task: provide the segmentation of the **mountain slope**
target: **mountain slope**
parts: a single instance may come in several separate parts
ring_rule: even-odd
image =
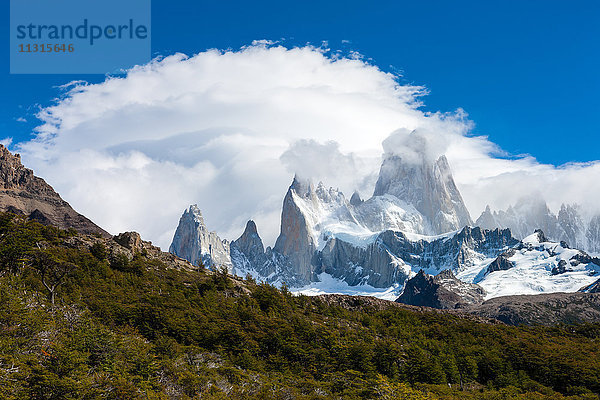
[[[6,211],[27,216],[43,224],[55,226],[64,229],[72,228],[83,233],[95,233],[104,236],[110,235],[84,216],[78,213],[65,201],[42,179],[34,175],[33,171],[23,166],[19,154],[14,155],[4,146],[0,144],[0,211]]]
[[[465,310],[475,315],[488,318],[493,318],[511,325],[536,325],[553,326],[560,323],[567,324],[600,323],[600,293],[591,294],[585,293],[548,293],[546,294],[510,296],[499,297],[488,300],[481,304]]]
[[[600,351],[597,345],[597,326],[577,326],[545,328],[511,327],[455,311],[451,313],[401,305],[376,299],[345,296],[292,296],[289,291],[199,268],[151,246],[134,233],[121,234],[113,239],[62,231],[9,215],[0,215],[0,258],[12,255],[29,261],[17,263],[15,272],[3,269],[0,275],[0,397],[9,400],[34,399],[139,399],[143,398],[264,399],[376,399],[381,398],[467,400],[494,398],[557,400],[585,400],[600,390]],[[43,283],[43,271],[68,266],[68,273],[62,277],[53,306]],[[246,244],[255,243],[250,225]],[[14,237],[23,239],[15,247]],[[240,248],[253,249],[241,242]]]
[[[600,273],[600,259],[592,257],[583,251],[566,247],[566,243],[558,243],[549,241],[542,231],[538,230],[533,234],[525,238],[517,245],[502,254],[485,270],[480,272],[474,281],[482,286],[488,293],[488,298],[520,294],[532,294],[558,292],[576,292],[583,286],[588,285],[597,280]]]

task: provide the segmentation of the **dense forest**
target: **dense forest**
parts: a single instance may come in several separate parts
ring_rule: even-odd
[[[576,325],[552,327],[513,327],[448,313],[415,310],[393,304],[381,307],[381,302],[349,308],[321,297],[294,296],[287,290],[252,281],[235,279],[222,272],[174,268],[142,251],[131,258],[111,253],[100,236],[87,250],[68,245],[68,239],[78,235],[75,231],[64,231],[6,213],[0,215],[0,399],[436,399],[597,399],[600,391],[600,325]]]

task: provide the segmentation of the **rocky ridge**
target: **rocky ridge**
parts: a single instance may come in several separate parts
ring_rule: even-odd
[[[429,276],[422,270],[415,276],[408,280],[401,295],[396,301],[400,303],[417,306],[423,306],[440,309],[455,309],[483,303],[485,294],[485,290],[478,285],[474,284],[465,283],[456,278],[450,270],[445,270],[434,276]]]
[[[509,296],[499,297],[488,300],[481,304],[467,309],[465,311],[483,318],[492,318],[511,325],[538,325],[551,326],[561,323],[567,324],[582,323],[600,323],[600,293],[546,293],[544,294]]]
[[[32,170],[24,167],[19,154],[13,154],[4,146],[0,144],[0,211],[9,212],[20,215],[24,215],[43,224],[55,226],[64,229],[72,228],[82,233],[91,234],[98,234],[105,237],[110,236],[107,232],[82,215],[78,213],[65,201],[42,178],[35,176]]]
[[[89,251],[96,245],[101,244],[106,253],[98,257],[103,257],[110,261],[120,256],[125,256],[130,262],[137,255],[149,260],[157,260],[163,263],[170,268],[186,270],[196,270],[197,268],[188,261],[178,257],[170,253],[164,252],[158,247],[153,245],[152,242],[142,240],[140,234],[136,232],[125,232],[118,235],[110,237],[99,237],[95,235],[91,235],[81,234],[70,237],[64,240],[64,246]]]
[[[492,211],[488,205],[476,221],[476,225],[486,229],[509,228],[516,238],[523,239],[537,229],[541,229],[549,239],[558,242],[563,241],[572,247],[595,253],[600,253],[600,214],[586,220],[581,214],[579,207],[575,204],[562,204],[557,214],[553,213],[543,199],[534,197],[526,197],[504,210]]]

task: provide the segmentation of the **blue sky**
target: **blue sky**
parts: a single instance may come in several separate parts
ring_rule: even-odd
[[[281,40],[288,46],[328,42],[331,49],[356,50],[384,70],[403,73],[402,81],[428,87],[430,93],[424,100],[427,110],[452,111],[461,106],[476,124],[474,133],[488,135],[490,139],[512,154],[530,153],[542,162],[556,165],[572,161],[598,160],[598,127],[600,78],[598,74],[600,61],[599,25],[600,3],[593,1],[516,1],[494,2],[470,1],[432,1],[328,2],[304,1],[285,4],[281,2],[217,2],[170,0],[153,0],[152,38],[154,55],[167,55],[176,52],[191,54],[210,48],[238,48],[257,39]],[[55,87],[77,78],[99,83],[105,77],[93,75],[10,75],[8,55],[8,2],[3,2],[5,20],[2,26],[4,63],[0,77],[2,92],[0,99],[0,137],[11,136],[16,141],[27,139],[35,121],[36,104],[47,105],[61,92]],[[18,122],[19,118],[26,118],[28,123]]]

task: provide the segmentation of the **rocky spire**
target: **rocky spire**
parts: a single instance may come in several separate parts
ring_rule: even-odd
[[[476,219],[475,225],[484,229],[489,229],[491,230],[502,227],[498,222],[495,217],[488,204],[485,209],[477,220]]]
[[[504,211],[490,211],[489,205],[477,220],[476,225],[486,229],[503,228],[509,228],[517,238],[522,239],[528,236],[537,229],[541,229],[551,241],[564,241],[572,247],[594,251],[593,242],[586,239],[586,229],[590,224],[585,222],[581,216],[577,205],[562,204],[557,215],[552,212],[545,201],[540,196],[532,195],[520,199],[514,206],[510,206]]]
[[[557,216],[559,225],[560,225],[563,235],[557,239],[563,240],[575,248],[586,248],[585,234],[584,229],[585,225],[579,211],[579,207],[574,204],[562,204]]]
[[[374,196],[392,195],[412,206],[422,214],[430,225],[435,235],[456,230],[468,225],[472,225],[472,220],[455,183],[447,160],[445,156],[441,156],[432,164],[428,163],[425,157],[417,163],[407,163],[400,156],[388,154],[382,164],[374,192]]]
[[[358,191],[355,191],[352,195],[350,199],[350,204],[354,206],[358,206],[363,203],[363,200],[362,200]]]
[[[298,204],[299,198],[313,201],[315,197],[313,185],[308,181],[302,181],[296,175],[286,194],[283,204],[281,219],[281,230],[273,250],[288,257],[297,274],[308,282],[312,281],[314,277],[314,268],[311,261],[316,249],[316,244],[311,231],[311,226],[305,215],[300,208]]]
[[[229,250],[229,244],[225,241],[220,239],[216,232],[210,232],[205,225],[200,209],[194,204],[184,211],[181,217],[172,242],[169,249],[169,252],[191,262],[192,264],[197,265],[201,263],[205,266],[213,269],[218,267],[223,266],[229,269],[231,266],[231,262]]]
[[[593,252],[600,253],[600,214],[594,216],[591,220],[587,228],[586,233],[586,239],[588,244],[587,246],[589,250]]]
[[[264,253],[264,246],[262,241],[258,233],[256,225],[254,221],[249,220],[243,233],[238,239],[232,242],[232,246],[237,246],[240,250],[248,259],[253,260],[255,259]]]

